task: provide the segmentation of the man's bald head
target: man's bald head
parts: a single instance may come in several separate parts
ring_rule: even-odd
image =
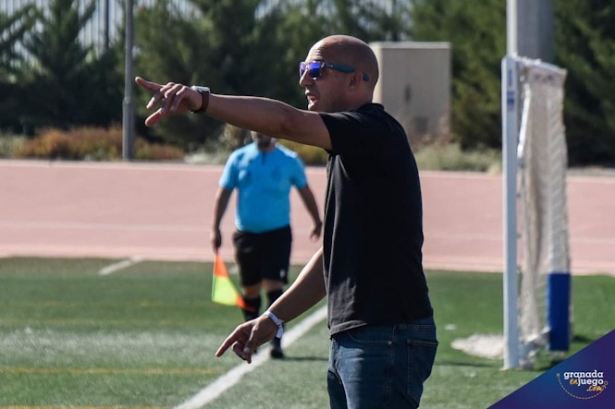
[[[332,112],[338,112],[355,109],[372,102],[376,83],[379,76],[376,56],[368,44],[354,37],[343,35],[333,35],[322,39],[312,46],[304,62],[321,62],[320,70],[312,76],[308,69],[302,70],[299,84],[304,88],[308,103],[308,109],[313,111]],[[354,68],[354,70],[348,70],[348,66]]]
[[[366,73],[369,77],[369,88],[374,89],[379,77],[379,73],[377,59],[373,51],[368,44],[355,37],[344,35],[333,35],[324,38],[317,42],[311,49],[318,49],[325,61],[334,61],[338,63],[354,67],[358,70]]]

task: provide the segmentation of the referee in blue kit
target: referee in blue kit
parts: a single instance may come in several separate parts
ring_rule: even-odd
[[[243,297],[250,310],[242,310],[246,321],[254,319],[260,315],[261,303],[261,290],[265,291],[269,307],[281,296],[288,281],[288,272],[292,243],[292,234],[290,224],[290,186],[295,186],[314,223],[310,236],[313,241],[321,237],[322,223],[313,193],[308,185],[303,163],[295,152],[277,144],[276,139],[256,132],[251,132],[253,142],[233,152],[227,162],[220,180],[215,201],[211,239],[214,252],[217,253],[222,241],[220,224],[233,190],[237,189],[238,194],[235,218],[236,231],[233,236],[233,242],[235,249],[235,259],[239,268]],[[271,358],[284,358],[280,337],[272,340]]]

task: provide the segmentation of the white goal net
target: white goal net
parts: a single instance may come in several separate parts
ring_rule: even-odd
[[[507,56],[502,61],[502,87],[504,243],[504,337],[492,335],[476,334],[467,339],[456,340],[451,347],[470,354],[492,358],[503,357],[504,369],[533,367],[537,351],[546,348],[553,358],[560,359],[568,349],[571,337],[571,285],[566,182],[567,150],[563,117],[565,70],[536,60]]]
[[[545,347],[551,352],[568,351],[570,310],[570,258],[568,240],[568,217],[566,187],[567,149],[563,119],[565,70],[533,60],[518,59],[519,90],[522,110],[518,149],[518,170],[517,174],[518,192],[518,251],[519,273],[518,301],[519,357],[521,366],[530,366],[537,351]]]

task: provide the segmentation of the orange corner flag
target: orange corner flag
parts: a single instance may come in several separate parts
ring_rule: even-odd
[[[242,297],[237,290],[229,276],[225,265],[220,255],[216,253],[214,262],[212,286],[212,301],[221,304],[232,306],[238,306],[249,311],[252,309],[246,305]]]

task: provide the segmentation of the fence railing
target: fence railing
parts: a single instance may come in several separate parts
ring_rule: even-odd
[[[126,0],[77,0],[80,13],[84,11],[86,7],[94,1],[96,8],[94,13],[91,19],[80,33],[80,39],[84,44],[93,45],[96,51],[100,51],[106,49],[118,37],[123,26],[123,21],[125,17],[124,5]],[[31,4],[36,5],[45,15],[49,15],[49,6],[50,0],[0,0],[0,12],[9,16],[26,5]],[[194,12],[193,6],[186,0],[167,0],[172,4],[183,14],[189,15]],[[152,6],[156,0],[134,0],[135,7],[145,7]]]

